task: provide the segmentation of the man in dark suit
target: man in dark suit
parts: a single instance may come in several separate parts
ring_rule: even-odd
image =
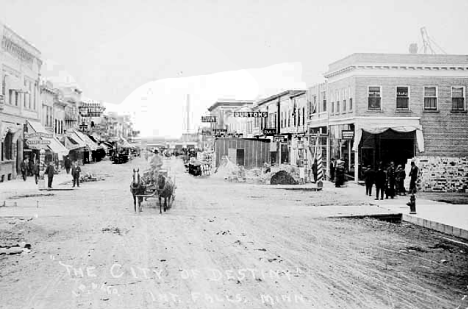
[[[78,163],[79,162],[75,161],[71,171],[72,172],[73,182],[73,186],[74,188],[76,184],[79,188],[79,180],[81,169],[78,165]]]
[[[48,175],[48,188],[51,189],[52,189],[52,184],[55,171],[55,169],[52,161],[50,161],[49,164],[46,169],[44,173]]]
[[[26,158],[21,162],[20,166],[21,174],[22,174],[22,178],[23,178],[25,182],[27,178],[27,174],[28,162]]]
[[[36,160],[36,161],[33,166],[33,172],[35,179],[35,183],[38,184],[38,180],[40,176],[40,165],[39,160]]]

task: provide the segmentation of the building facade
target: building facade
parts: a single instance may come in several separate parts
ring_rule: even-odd
[[[329,151],[331,156],[344,159],[356,181],[359,177],[362,166],[385,164],[392,162],[404,165],[413,157],[423,162],[454,162],[455,158],[466,157],[468,153],[468,143],[466,91],[468,84],[468,56],[454,55],[384,54],[354,54],[329,65],[329,71],[324,75],[328,79]],[[450,173],[439,165],[432,163],[432,167],[424,173],[435,175],[426,179],[422,178],[422,187],[427,189],[444,186],[443,183],[458,183],[447,186],[460,189],[460,182],[454,179],[448,180]]]
[[[37,121],[40,119],[39,80],[42,63],[40,51],[31,44],[8,27],[0,23],[0,36],[1,40],[0,53],[0,70],[1,75],[0,92],[0,136],[1,140],[0,159],[0,181],[4,181],[16,178],[20,164],[23,159],[24,137],[23,139],[24,128],[28,120],[33,120]]]

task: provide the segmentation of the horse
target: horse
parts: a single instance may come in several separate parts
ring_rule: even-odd
[[[137,212],[136,199],[137,201],[137,195],[144,195],[145,193],[146,188],[140,178],[139,169],[135,170],[134,168],[133,171],[132,181],[130,184],[130,192],[131,192],[133,196],[134,206],[134,211]],[[143,197],[138,197],[138,208],[140,213],[141,211],[141,202],[143,201]]]
[[[172,203],[175,197],[174,194],[175,185],[174,185],[173,181],[162,174],[159,174],[158,179],[158,194],[160,210],[160,214],[162,214],[162,198],[164,198],[164,212],[172,206]],[[167,202],[169,198],[169,206]]]

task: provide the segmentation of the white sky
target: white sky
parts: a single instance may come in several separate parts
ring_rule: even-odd
[[[330,0],[324,1],[302,0],[246,0],[226,1],[204,0],[189,1],[183,0],[0,0],[0,19],[41,50],[44,60],[51,59],[47,75],[59,76],[63,80],[67,74],[80,85],[86,97],[118,104],[130,100],[139,106],[135,100],[148,85],[154,85],[154,110],[162,119],[144,125],[149,133],[154,128],[175,136],[181,133],[182,108],[187,91],[193,92],[192,105],[201,114],[211,102],[204,102],[209,98],[237,95],[240,99],[255,98],[260,92],[276,89],[278,85],[309,85],[322,80],[328,64],[355,52],[407,53],[409,44],[415,42],[421,46],[420,28],[425,26],[430,37],[449,54],[468,54],[468,17],[468,0],[362,1]],[[201,86],[204,79],[207,87]]]

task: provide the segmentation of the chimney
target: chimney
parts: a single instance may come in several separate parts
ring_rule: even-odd
[[[409,50],[410,54],[417,54],[418,48],[417,43],[412,43],[411,45],[410,43]]]

